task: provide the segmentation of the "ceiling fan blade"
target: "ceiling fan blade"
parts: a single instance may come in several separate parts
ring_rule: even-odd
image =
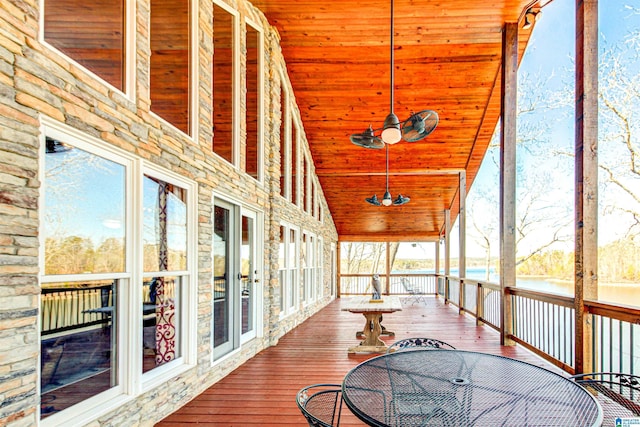
[[[376,206],[380,206],[381,204],[381,203],[377,197],[378,196],[374,194],[372,197],[366,198],[364,200],[371,204]]]
[[[352,134],[350,137],[351,142],[356,145],[365,148],[375,149],[379,149],[384,148],[384,143],[381,138],[375,135],[371,124],[368,129],[361,133],[356,134]]]
[[[412,113],[410,117],[402,124],[402,135],[404,140],[410,142],[416,142],[426,137],[435,130],[439,120],[438,115],[434,110],[423,110],[417,113]]]
[[[410,200],[411,199],[407,196],[402,196],[400,193],[394,201],[393,200],[393,205],[399,206],[397,205],[403,205],[409,202]]]

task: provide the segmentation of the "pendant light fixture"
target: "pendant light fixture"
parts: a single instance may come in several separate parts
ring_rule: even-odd
[[[374,129],[371,125],[365,132],[350,135],[350,140],[356,145],[366,148],[378,149],[382,148],[386,145],[398,143],[403,139],[409,142],[415,142],[424,138],[432,132],[436,127],[438,123],[438,116],[436,112],[431,110],[423,110],[416,113],[412,112],[409,118],[401,122],[394,112],[394,0],[391,0],[390,25],[390,111],[385,120],[381,129]],[[375,135],[377,131],[381,131],[379,136]]]
[[[387,143],[386,148],[386,187],[384,195],[382,201],[378,199],[376,193],[371,197],[364,199],[369,203],[376,206],[389,206],[394,205],[396,206],[405,204],[409,202],[411,198],[399,194],[394,201],[389,190],[389,146]]]

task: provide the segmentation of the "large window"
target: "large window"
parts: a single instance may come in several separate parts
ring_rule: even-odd
[[[301,192],[301,207],[303,211],[309,213],[310,211],[309,205],[310,197],[309,185],[310,181],[310,162],[308,154],[304,154],[301,158],[302,175]]]
[[[291,132],[291,163],[290,168],[291,190],[291,202],[296,205],[300,204],[299,198],[300,188],[299,161],[298,148],[299,150],[299,129],[296,121],[292,120]]]
[[[280,225],[279,259],[280,300],[280,318],[284,317],[292,313],[296,310],[298,298],[298,287],[299,279],[298,265],[299,253],[298,238],[299,232],[297,228],[287,225]]]
[[[182,295],[183,282],[180,272],[187,271],[187,207],[186,190],[182,188],[151,176],[145,175],[143,181],[143,249],[145,277],[142,286],[143,349],[142,347],[143,373],[181,357],[181,341],[180,326],[182,311]]]
[[[212,100],[213,114],[213,135],[212,148],[214,152],[230,163],[236,164],[237,151],[236,144],[236,115],[237,101],[236,93],[238,81],[236,77],[237,63],[237,14],[214,2],[213,9],[213,28],[214,52],[212,60],[213,88]]]
[[[286,81],[283,73],[281,71],[280,76],[280,106],[281,110],[280,133],[280,195],[290,200],[291,190],[290,162],[291,156],[291,121],[289,99],[288,91],[286,85]]]
[[[127,163],[121,163],[104,155],[86,150],[59,139],[47,138],[44,166],[44,196],[42,234],[44,245],[44,272],[41,289],[41,330],[41,417],[45,418],[100,393],[118,387],[122,382],[122,369],[118,364],[120,349],[117,345],[117,333],[121,328],[118,322],[121,306],[119,296],[129,284],[128,277],[124,277],[126,248],[126,207],[125,200]],[[61,394],[65,399],[57,399]]]
[[[185,317],[192,268],[189,262],[193,218],[189,219],[193,208],[190,194],[194,194],[194,185],[127,154],[112,150],[99,142],[52,124],[44,129],[46,137],[44,160],[41,225],[43,260],[41,282],[40,344],[41,348],[41,419],[80,404],[80,411],[88,411],[121,393],[140,393],[147,380],[162,375],[176,375],[171,370],[185,362],[188,323]],[[136,206],[142,206],[142,213],[133,214]],[[143,261],[134,265],[133,258]]]
[[[150,0],[150,18],[151,24],[150,31],[150,88],[151,110],[185,133],[190,133],[190,43],[190,18],[189,1]]]
[[[247,22],[246,31],[246,126],[246,156],[245,169],[246,173],[256,179],[261,180],[262,156],[262,92],[262,33]]]
[[[44,40],[98,76],[118,89],[124,92],[125,84],[125,15],[126,9],[124,0],[119,0],[95,2],[81,2],[74,0],[44,0]]]

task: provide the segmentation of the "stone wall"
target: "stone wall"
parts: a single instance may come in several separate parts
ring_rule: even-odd
[[[136,1],[136,67],[135,98],[126,96],[98,80],[80,66],[39,42],[40,1],[35,0],[6,0],[0,4],[0,426],[38,426],[39,393],[39,244],[38,234],[41,143],[41,118],[45,116],[163,167],[198,183],[198,298],[197,365],[143,394],[115,399],[110,409],[87,425],[150,425],[172,412],[267,346],[276,344],[279,337],[329,302],[330,249],[337,242],[337,234],[320,187],[317,192],[325,217],[319,222],[279,196],[280,155],[279,150],[281,114],[279,68],[284,67],[277,34],[247,1],[229,2],[242,16],[262,24],[265,31],[265,112],[265,182],[263,186],[212,154],[210,148],[212,126],[210,118],[211,66],[202,60],[196,67],[199,77],[199,106],[194,115],[200,125],[195,141],[150,113],[149,77],[147,72],[149,61],[149,2],[142,0]],[[232,195],[264,212],[264,313],[262,337],[245,344],[237,355],[211,367],[211,335],[212,195],[214,190]],[[323,237],[325,251],[323,255],[325,298],[280,322],[278,299],[278,260],[279,226],[282,219]],[[210,58],[212,54],[212,3],[203,0],[199,5],[199,58]],[[304,139],[303,149],[308,152],[308,145]]]

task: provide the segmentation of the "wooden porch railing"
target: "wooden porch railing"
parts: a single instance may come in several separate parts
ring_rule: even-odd
[[[504,292],[512,301],[512,334],[509,338],[570,373],[575,373],[575,302],[573,297],[509,287]],[[640,308],[585,300],[585,308],[592,324],[594,332],[592,339],[594,371],[612,371],[638,375],[640,371]],[[386,287],[386,276],[379,277],[388,294],[399,295],[408,294],[396,285],[406,279],[425,294],[432,294],[444,297],[446,303],[456,306],[460,311],[476,318],[477,323],[487,325],[499,331],[503,329],[500,313],[502,299],[500,285],[484,281],[432,274],[390,274],[390,287]],[[361,295],[370,293],[370,275],[341,275],[340,280],[340,295]]]

